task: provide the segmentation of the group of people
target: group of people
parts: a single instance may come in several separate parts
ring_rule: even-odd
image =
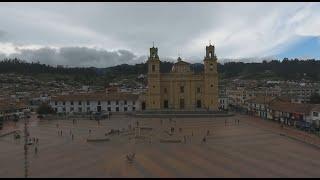
[[[71,128],[69,132],[69,133],[71,137],[72,140],[74,140],[74,133],[73,135]],[[58,133],[59,136],[63,136],[63,130],[59,130]],[[56,124],[56,127],[59,128],[59,124]],[[75,123],[75,121],[73,118],[73,123]]]
[[[239,124],[240,122],[240,120],[239,119],[235,119],[234,122],[234,124]],[[225,120],[225,127],[227,124],[227,120]]]
[[[74,140],[74,133],[73,135],[71,128],[69,133],[71,136],[72,140]]]
[[[31,142],[34,146],[35,144],[34,150],[34,154],[37,155],[38,151],[39,139],[34,137],[33,138],[29,138],[29,142]]]

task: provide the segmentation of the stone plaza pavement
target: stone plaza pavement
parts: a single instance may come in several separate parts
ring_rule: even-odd
[[[279,134],[279,126],[270,125],[262,120],[242,115],[238,115],[234,117],[204,118],[175,118],[171,121],[167,118],[154,118],[136,119],[132,117],[113,117],[109,120],[101,120],[99,125],[95,120],[77,120],[75,124],[71,120],[43,120],[31,119],[29,124],[30,136],[39,138],[38,153],[34,152],[35,145],[29,145],[29,177],[320,177],[320,149],[313,146]],[[13,135],[0,137],[0,177],[24,177],[24,170],[23,138],[14,141]],[[87,142],[86,138],[106,138],[105,133],[111,129],[128,129],[128,125],[135,126],[137,119],[140,126],[154,128],[150,130],[142,130],[140,139],[134,139],[134,131],[107,136],[111,140],[104,142]],[[136,153],[133,163],[128,163],[125,156],[132,151]],[[161,143],[160,139],[180,139],[183,143]],[[163,131],[170,131],[171,126],[175,128],[174,135],[170,136]],[[23,122],[19,122],[15,128],[23,129]],[[15,129],[8,125],[2,130]],[[234,119],[240,119],[240,124],[235,123]],[[58,133],[61,129],[63,133],[61,137]],[[74,140],[72,140],[70,133],[74,134]],[[206,136],[206,142],[201,141]],[[186,135],[186,143],[183,142]]]

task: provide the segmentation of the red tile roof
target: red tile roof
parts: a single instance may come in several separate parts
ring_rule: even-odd
[[[314,106],[313,104],[302,104],[304,103],[299,104],[295,103],[287,102],[282,101],[277,99],[269,103],[269,108],[273,110],[284,112],[293,113],[300,113],[309,114],[311,110]]]

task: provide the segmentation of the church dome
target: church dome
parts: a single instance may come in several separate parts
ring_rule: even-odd
[[[172,72],[177,72],[179,73],[188,72],[192,71],[190,69],[190,64],[184,61],[181,61],[183,60],[179,57],[177,58],[178,62],[175,63],[172,68]]]

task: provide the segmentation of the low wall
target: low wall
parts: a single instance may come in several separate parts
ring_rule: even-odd
[[[206,117],[230,117],[235,115],[232,113],[219,112],[217,113],[211,112],[207,113],[201,112],[202,113],[196,112],[180,112],[176,113],[170,112],[171,113],[165,112],[148,112],[146,113],[142,112],[134,115],[135,117],[144,118],[164,118],[168,117],[175,118],[188,118],[193,117],[197,118]]]

